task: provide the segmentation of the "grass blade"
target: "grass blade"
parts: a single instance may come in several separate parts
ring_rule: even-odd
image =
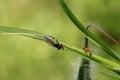
[[[104,74],[102,75],[110,77],[115,80],[120,80],[120,77],[117,77],[111,74],[101,72],[101,74]]]
[[[54,37],[39,33],[39,32],[32,31],[28,30],[20,29],[15,28],[7,27],[0,26],[0,31],[6,33],[16,33],[21,35],[24,36],[40,40],[44,40],[42,41],[46,42],[52,46],[57,48],[60,49],[60,47],[63,48],[64,46],[65,50],[68,49],[76,53],[81,55],[82,58],[83,56],[83,58],[91,60],[96,62],[100,64],[113,71],[119,74],[120,74],[120,65],[114,62],[98,56],[93,54],[92,55],[92,56],[88,54],[90,53],[86,52],[83,50],[70,45],[64,43],[59,41],[56,39]],[[63,47],[61,47],[61,45],[58,45],[59,43],[62,44]]]
[[[73,46],[68,45],[64,45],[65,47],[66,48],[81,55],[82,57],[83,55],[83,58],[91,60],[96,62],[102,65],[115,72],[119,74],[120,74],[120,65],[114,62],[101,57],[94,54],[93,53],[91,57],[89,54],[90,53],[84,52],[84,50],[77,48]],[[114,64],[114,68],[113,66]],[[116,66],[116,67],[115,68],[115,66]]]
[[[37,35],[42,36],[44,36],[44,34],[37,32],[23,29],[14,28],[12,27],[0,26],[0,30],[1,32],[5,32],[7,34],[17,34],[30,37],[36,39],[44,40],[43,39],[42,37],[37,37]]]
[[[78,20],[67,6],[64,1],[65,0],[59,0],[60,3],[62,7],[67,15],[76,26],[83,34],[84,35],[90,40],[94,43],[100,47],[107,53],[112,57],[119,62],[120,62],[120,55],[110,48],[102,43],[102,42],[96,39],[94,35],[90,32],[86,30],[85,26]]]

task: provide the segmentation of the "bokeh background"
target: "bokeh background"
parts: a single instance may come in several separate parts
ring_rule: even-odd
[[[72,54],[72,52],[68,52],[63,50],[58,50],[52,47],[41,41],[21,36],[15,35],[4,35],[0,34],[0,80],[77,80],[77,76],[78,70],[80,64],[80,60],[81,60],[79,55]],[[84,37],[81,33],[69,19],[64,12],[61,7],[58,1],[59,0],[0,0],[0,26],[7,26],[32,30],[51,35],[64,42],[75,46],[81,48],[83,48],[84,41]],[[120,41],[120,30],[119,26],[120,20],[120,9],[119,11],[120,5],[120,1],[118,0],[66,0],[65,1],[73,12],[84,25],[91,24],[95,24],[102,27],[106,32],[110,33],[113,37],[119,41]],[[95,62],[91,62],[91,76],[93,80],[113,80],[100,73],[101,70],[104,70],[101,72],[106,72],[113,73],[99,65],[94,63]],[[115,51],[120,52],[120,47],[115,44],[108,39],[103,36],[102,34],[97,31],[93,30],[91,30],[96,36],[97,37],[106,44],[108,45],[115,50]],[[92,50],[94,53],[105,57],[108,58],[106,54],[102,50],[92,43],[90,41],[90,46]]]

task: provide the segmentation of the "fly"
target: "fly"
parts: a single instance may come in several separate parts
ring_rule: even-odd
[[[51,36],[46,35],[48,36],[45,35],[44,38],[47,43],[52,46],[57,48],[58,49],[63,49],[64,45],[63,47],[63,44],[53,37]]]

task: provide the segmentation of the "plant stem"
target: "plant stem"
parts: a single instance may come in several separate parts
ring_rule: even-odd
[[[80,65],[78,76],[78,80],[91,80],[90,73],[90,61],[87,59],[83,58],[81,62],[82,62],[81,67]],[[88,49],[88,39],[89,38],[85,37],[85,41],[83,50]],[[87,25],[86,29],[90,28],[88,27]],[[90,54],[92,57],[91,51]]]
[[[78,76],[78,80],[91,80],[90,73],[90,61],[84,58],[83,58],[81,62],[82,62],[80,67],[79,70]]]

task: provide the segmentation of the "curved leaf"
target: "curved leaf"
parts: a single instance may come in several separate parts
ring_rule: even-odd
[[[107,53],[112,57],[118,61],[119,63],[120,61],[120,55],[110,48],[102,43],[102,42],[95,38],[95,37],[92,33],[87,30],[86,29],[85,27],[75,16],[67,6],[64,1],[65,0],[59,0],[60,3],[65,12],[70,19],[82,33],[84,35],[90,40],[94,43],[100,47]]]

